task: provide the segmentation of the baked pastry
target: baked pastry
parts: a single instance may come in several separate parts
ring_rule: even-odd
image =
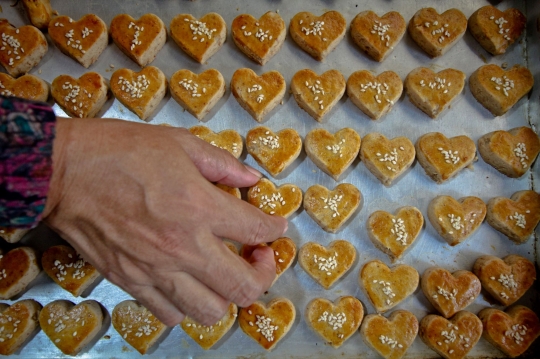
[[[236,131],[232,130],[224,130],[218,133],[213,132],[212,130],[207,127],[203,126],[192,126],[189,130],[192,134],[198,137],[214,146],[218,147],[227,151],[233,155],[237,160],[241,155],[243,151],[243,141],[241,136]]]
[[[482,334],[482,323],[477,316],[467,311],[461,311],[449,320],[437,315],[428,315],[421,320],[420,325],[419,335],[422,340],[427,346],[445,359],[459,359],[464,358],[471,349],[476,345]]]
[[[480,281],[476,275],[469,271],[463,270],[459,270],[452,273],[445,269],[440,267],[432,267],[425,270],[421,279],[421,287],[424,294],[429,301],[443,317],[449,318],[458,312],[474,302],[479,295],[482,287]]]
[[[181,328],[200,346],[205,350],[209,349],[217,343],[233,326],[238,313],[238,309],[235,303],[230,303],[226,314],[217,322],[213,325],[209,326],[202,325],[194,320],[187,316],[184,319],[180,324]]]
[[[351,35],[355,43],[369,56],[376,61],[381,62],[389,55],[402,38],[406,29],[406,23],[404,18],[399,12],[393,11],[387,13],[380,17],[374,12],[370,10],[359,13],[352,21],[350,27]]]
[[[148,310],[137,302],[132,300],[125,300],[114,307],[111,317],[111,322],[116,331],[121,335],[123,339],[141,354],[145,354],[164,333],[167,327],[161,322]]]
[[[37,301],[30,299],[27,299],[16,302],[11,305],[0,303],[0,325],[3,329],[0,333],[0,355],[9,355],[13,354],[24,345],[27,340],[31,335],[39,326],[38,319],[39,313],[42,307]]]
[[[383,313],[393,308],[414,293],[418,286],[419,282],[419,275],[415,268],[402,264],[390,268],[380,260],[372,260],[364,265],[359,274],[358,280],[360,285],[365,291],[373,306],[378,313]]]
[[[95,72],[87,72],[78,79],[74,78],[69,75],[60,75],[54,79],[51,85],[51,94],[57,104],[71,117],[88,118],[95,117],[107,100],[108,96],[108,87],[104,78],[99,74]]]
[[[410,168],[414,161],[416,153],[415,147],[409,139],[405,137],[397,137],[389,140],[383,135],[379,133],[369,133],[363,138],[360,150],[360,158],[368,170],[382,183],[388,187],[396,181]]]
[[[30,74],[26,74],[17,79],[16,79],[5,73],[0,73],[0,95],[5,96],[13,96],[34,101],[45,102],[47,101],[49,94],[49,85],[39,77]]]
[[[233,21],[231,27],[232,38],[237,47],[247,56],[258,64],[263,65],[275,55],[280,49],[286,37],[286,31],[285,22],[277,12],[269,11],[257,20],[252,16],[248,14],[242,14],[236,17]]]
[[[254,246],[244,244],[240,250],[240,254],[244,259],[249,260],[253,252],[256,248],[268,246],[273,250],[276,267],[276,277],[274,280],[274,284],[282,274],[291,266],[295,259],[297,250],[294,241],[287,237],[281,237],[268,244],[264,243]]]
[[[280,216],[287,218],[299,209],[302,204],[302,192],[300,188],[292,184],[285,184],[277,188],[272,182],[264,178],[262,178],[253,186],[249,188],[247,196],[247,202],[257,207],[267,214]]]
[[[41,261],[43,269],[51,279],[53,279],[56,283],[76,297],[80,296],[100,275],[98,271],[89,263],[84,260],[73,248],[63,245],[49,247],[42,255]]]
[[[33,248],[27,247],[18,247],[2,255],[0,253],[0,299],[6,300],[13,297],[25,290],[29,283],[31,283],[37,276],[41,270],[37,260],[37,253]]]
[[[366,226],[369,238],[375,246],[377,248],[388,255],[392,261],[402,258],[406,252],[410,250],[417,239],[423,227],[424,221],[423,215],[417,208],[410,206],[406,206],[398,209],[394,215],[385,211],[378,210],[370,215],[367,221]]]
[[[494,256],[485,255],[478,258],[473,267],[473,271],[480,280],[484,289],[494,297],[498,301],[506,306],[510,305],[514,303],[525,294],[527,290],[531,287],[536,279],[536,272],[534,264],[525,258],[518,255],[509,255],[501,259]]]
[[[294,129],[290,128],[284,129],[276,133],[267,127],[261,126],[253,128],[246,133],[246,147],[249,154],[256,160],[259,165],[265,169],[268,173],[274,177],[278,175],[297,159],[302,149],[302,141],[300,136]]]
[[[438,57],[443,55],[462,38],[467,28],[467,19],[463,13],[459,10],[454,8],[446,11],[440,14],[433,8],[422,8],[416,12],[410,21],[408,27],[409,34],[418,45],[423,50],[432,58]]]
[[[327,115],[344,94],[346,87],[345,77],[337,70],[329,70],[319,76],[309,68],[296,72],[291,81],[291,91],[298,105],[317,121],[321,122],[323,118]]]
[[[405,87],[410,100],[414,105],[433,119],[437,118],[439,114],[449,107],[458,95],[463,91],[466,75],[461,71],[451,68],[440,71],[436,73],[430,69],[425,67],[420,67],[411,71],[407,76],[405,83]]]
[[[210,69],[200,73],[198,75],[186,69],[181,69],[173,74],[170,80],[170,89],[171,95],[176,102],[200,121],[205,117],[223,96],[225,93],[225,80],[219,71],[215,69]]]
[[[81,351],[101,330],[104,318],[101,306],[98,302],[91,300],[83,301],[76,305],[70,301],[64,300],[56,300],[44,306],[39,315],[39,322],[42,330],[48,336],[52,343],[66,355],[75,355]]]
[[[518,127],[507,131],[500,130],[487,133],[478,140],[478,149],[484,161],[506,176],[513,178],[517,178],[523,176],[531,166],[540,152],[540,138],[530,127]]]
[[[428,217],[432,225],[443,239],[445,239],[449,245],[454,246],[459,244],[472,235],[480,226],[484,220],[487,210],[485,203],[479,197],[470,196],[461,198],[457,200],[449,196],[441,195],[434,198],[430,203],[428,207]]]
[[[399,76],[394,71],[386,71],[375,77],[369,70],[363,70],[352,73],[347,80],[347,93],[352,102],[364,113],[373,120],[379,119],[390,111],[401,96],[403,89],[403,84]]]
[[[345,19],[338,11],[329,11],[320,16],[316,16],[309,12],[301,12],[294,15],[290,22],[289,30],[292,38],[298,45],[301,48],[315,59],[322,62],[326,56],[336,47],[343,38],[345,34],[347,24]]]
[[[241,199],[241,193],[239,188],[236,188],[225,185],[219,183],[215,183],[215,186],[228,193],[239,199]]]
[[[45,36],[35,27],[30,25],[26,25],[18,28],[13,26],[5,19],[0,19],[0,32],[2,35],[2,45],[0,48],[0,63],[5,69],[8,74],[14,77],[17,77],[28,72],[39,63],[47,52],[48,46]]]
[[[317,242],[309,242],[303,245],[300,250],[298,256],[298,262],[304,271],[325,289],[329,289],[342,277],[350,270],[356,259],[356,249],[351,243],[345,240],[334,240],[326,248]]]
[[[357,298],[350,296],[344,296],[335,300],[335,303],[323,298],[314,298],[307,304],[305,314],[305,319],[309,327],[329,344],[334,348],[338,348],[357,331],[362,321],[364,314],[362,303]]]
[[[171,37],[182,50],[199,63],[203,64],[221,48],[226,39],[227,33],[227,28],[224,19],[218,14],[214,12],[209,12],[198,20],[190,14],[179,14],[174,17],[170,24],[170,33]]]
[[[111,90],[116,98],[125,106],[132,111],[142,120],[147,120],[154,111],[166,94],[167,88],[167,80],[163,72],[156,67],[148,66],[137,72],[125,68],[117,70],[112,74],[110,83],[111,85]]]
[[[483,333],[483,337],[498,349],[509,357],[514,358],[523,354],[529,347],[540,335],[540,320],[534,311],[522,305],[516,305],[504,312],[500,310],[492,308],[486,308],[480,311],[478,315],[482,322],[484,328]]]
[[[417,335],[419,327],[418,321],[412,313],[404,310],[396,310],[389,315],[388,319],[379,314],[371,314],[366,316],[363,321],[361,326],[360,333],[365,344],[385,359],[400,359],[412,344]]]
[[[242,68],[235,71],[231,80],[231,89],[232,93],[242,108],[244,108],[257,122],[262,122],[264,118],[282,99],[285,93],[286,85],[285,80],[279,72],[275,71],[270,71],[259,76],[252,70],[247,68]]]
[[[304,147],[307,155],[315,165],[338,182],[341,176],[349,167],[356,158],[360,149],[361,139],[357,132],[351,128],[344,128],[332,134],[326,130],[321,128],[317,128],[310,131],[305,138]]]
[[[279,297],[272,300],[266,305],[262,302],[258,301],[247,307],[241,309],[238,318],[239,325],[246,335],[247,335],[268,351],[271,351],[280,340],[287,334],[295,320],[296,314],[295,307],[291,301],[283,297]]]
[[[235,244],[227,240],[224,240],[223,242],[228,249],[233,253],[236,255],[239,255],[239,253],[238,249],[237,249]]]
[[[320,185],[314,185],[308,188],[305,194],[303,204],[304,208],[311,218],[324,230],[330,233],[336,233],[341,227],[356,211],[360,206],[362,199],[362,195],[359,189],[353,185],[348,183],[340,183],[331,191]]]
[[[140,66],[144,67],[153,61],[166,41],[167,32],[164,24],[160,18],[153,14],[149,13],[142,16],[137,20],[126,14],[120,14],[115,16],[111,22],[110,29],[111,36],[114,42],[120,49],[125,54]]]
[[[104,21],[94,14],[87,14],[77,21],[67,16],[59,16],[54,18],[49,24],[48,32],[55,45],[61,52],[77,61],[86,68],[95,63],[108,44],[108,34],[107,27]]]
[[[0,227],[0,238],[3,238],[6,242],[11,243],[15,243],[21,240],[30,230],[28,229],[20,229],[12,228]]]
[[[514,193],[509,199],[505,197],[496,197],[489,200],[487,206],[487,221],[492,227],[505,235],[517,244],[521,244],[527,241],[533,233],[540,220],[540,194],[531,190],[525,190]]]
[[[22,0],[23,6],[32,25],[36,27],[41,30],[46,30],[53,15],[53,10],[50,3],[50,0]]]
[[[448,138],[438,132],[433,132],[422,135],[417,141],[415,145],[416,153],[418,161],[430,178],[440,184],[452,178],[465,168],[469,168],[476,159],[476,147],[474,141],[465,135]]]
[[[510,8],[503,12],[491,5],[486,5],[473,13],[468,20],[468,24],[470,31],[473,36],[485,50],[489,52],[493,55],[497,55],[504,54],[509,46],[513,44],[521,35],[525,29],[526,23],[526,18],[518,9]]]
[[[482,66],[471,75],[469,80],[469,84],[471,92],[477,101],[495,116],[502,116],[533,88],[534,81],[533,75],[528,68],[519,65],[515,65],[507,71],[494,64],[490,64]]]

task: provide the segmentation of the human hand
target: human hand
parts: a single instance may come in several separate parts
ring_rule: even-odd
[[[71,244],[109,280],[129,293],[149,309],[156,317],[169,326],[176,325],[187,315],[206,325],[214,324],[224,315],[230,301],[240,306],[247,306],[257,299],[271,284],[275,276],[275,264],[271,248],[260,248],[254,252],[249,263],[227,249],[222,240],[226,238],[251,245],[275,240],[286,231],[287,222],[284,218],[271,216],[215,187],[211,182],[217,182],[234,187],[254,186],[261,174],[236,160],[232,155],[197,138],[184,129],[163,127],[116,120],[115,119],[58,119],[53,155],[53,174],[43,220]]]

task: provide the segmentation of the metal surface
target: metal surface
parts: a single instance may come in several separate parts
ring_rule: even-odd
[[[369,215],[377,210],[393,211],[404,205],[417,206],[426,218],[428,202],[439,194],[446,194],[457,198],[474,195],[486,201],[495,196],[509,196],[521,189],[539,188],[538,160],[531,174],[519,179],[509,179],[479,159],[472,170],[465,170],[454,180],[439,186],[426,176],[422,167],[415,163],[403,179],[390,188],[384,187],[357,159],[343,182],[352,183],[360,189],[364,197],[363,207],[337,235],[326,233],[302,210],[290,220],[288,235],[300,246],[311,240],[326,244],[335,239],[347,239],[357,248],[358,258],[350,272],[331,290],[323,290],[295,263],[261,299],[267,301],[277,296],[284,296],[292,300],[297,310],[297,319],[290,332],[272,353],[267,353],[235,325],[227,336],[212,350],[205,352],[178,327],[173,328],[148,356],[155,358],[236,358],[279,358],[378,357],[362,341],[359,334],[355,334],[338,350],[329,347],[306,325],[303,314],[307,302],[315,297],[334,299],[342,295],[353,295],[364,303],[366,314],[374,313],[374,309],[357,283],[358,272],[368,260],[379,259],[390,265],[388,257],[374,247],[368,239],[365,224]],[[234,71],[242,67],[252,68],[259,74],[271,70],[280,70],[288,84],[296,71],[307,67],[319,73],[331,69],[338,69],[347,77],[356,70],[368,69],[377,73],[394,69],[403,80],[411,70],[419,66],[426,66],[436,70],[452,67],[463,71],[468,75],[486,63],[526,65],[534,72],[536,83],[540,83],[539,47],[536,20],[540,13],[540,3],[531,1],[506,1],[496,5],[500,8],[516,7],[526,14],[528,21],[526,35],[503,56],[493,57],[481,48],[468,32],[446,55],[434,60],[427,58],[407,33],[384,63],[373,62],[356,47],[348,34],[323,63],[315,61],[295,44],[288,34],[283,47],[264,67],[256,65],[237,49],[229,35],[224,47],[202,66],[184,54],[170,38],[152,64],[162,69],[168,78],[178,69],[185,68],[198,72],[214,67],[222,73],[228,85]],[[467,86],[449,110],[434,121],[421,112],[403,95],[389,115],[381,121],[371,122],[345,95],[322,125],[300,109],[289,94],[265,124],[273,130],[293,127],[304,137],[312,129],[321,127],[333,132],[345,127],[353,127],[362,137],[371,132],[380,132],[389,137],[404,135],[414,142],[424,133],[439,131],[449,137],[464,134],[475,140],[487,132],[527,125],[537,129],[540,121],[539,85],[504,116],[495,118],[475,100]],[[191,13],[197,18],[211,11],[221,13],[229,28],[235,16],[248,12],[257,18],[269,10],[279,10],[287,25],[294,14],[303,10],[319,14],[331,9],[339,10],[349,23],[359,11],[370,9],[380,14],[398,9],[407,21],[422,7],[433,6],[440,12],[450,7],[450,3],[433,0],[401,1],[344,0],[340,1],[243,1],[239,0],[159,1],[52,1],[58,12],[76,19],[87,13],[95,13],[109,25],[114,15],[124,12],[136,17],[152,11],[168,26],[175,13]],[[517,246],[485,222],[472,237],[456,247],[449,247],[427,221],[416,245],[401,262],[414,266],[421,275],[426,268],[436,265],[450,270],[471,269],[476,257],[486,254],[502,257],[513,252],[539,262],[536,248],[540,229],[527,243]],[[62,54],[50,43],[49,53],[32,72],[50,82],[64,72],[78,77],[91,69],[109,79],[112,73],[110,65],[138,70],[138,66],[111,43],[93,66],[87,70]],[[228,89],[213,115],[205,124],[213,130],[235,129],[244,137],[248,129],[259,125],[239,105]],[[337,183],[321,171],[303,153],[287,176],[278,180],[270,178],[275,184],[294,183],[304,191],[313,184],[320,184],[332,189]],[[96,343],[85,350],[79,357],[101,357],[130,358],[139,356],[110,325]],[[176,126],[190,127],[199,123],[168,95],[151,120],[152,124],[166,123]],[[57,299],[67,299],[78,303],[84,298],[74,298],[42,274],[37,282],[19,298],[33,298],[44,304]],[[130,296],[103,279],[86,298],[98,300],[110,313],[116,304]],[[20,358],[62,357],[43,332],[39,332],[19,353]],[[410,310],[420,319],[434,310],[421,291],[417,290],[412,297],[395,308]],[[42,249],[60,240],[46,228],[40,227],[21,242]],[[106,104],[100,116],[139,121],[136,116],[112,98]],[[27,22],[20,5],[11,9],[10,2],[2,1],[3,16],[19,26]],[[470,353],[470,357],[503,357],[502,353],[482,339]],[[484,0],[462,0],[450,2],[468,17],[478,8],[489,3]],[[407,353],[407,357],[418,358],[437,357],[418,337]],[[538,285],[518,302],[533,308],[538,302]],[[491,305],[482,295],[466,309],[475,313]],[[245,154],[241,157],[246,163],[259,168],[253,159]],[[64,113],[55,105],[58,114]]]

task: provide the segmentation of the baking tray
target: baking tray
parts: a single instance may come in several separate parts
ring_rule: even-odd
[[[389,258],[374,247],[368,238],[365,226],[368,216],[376,210],[392,211],[407,204],[419,208],[426,218],[428,202],[437,195],[446,194],[457,198],[474,195],[486,201],[495,196],[510,196],[519,189],[540,189],[538,160],[529,174],[519,179],[509,179],[480,159],[471,170],[466,170],[450,182],[438,185],[426,176],[422,167],[417,164],[394,186],[386,188],[357,159],[343,182],[353,183],[364,195],[364,206],[338,234],[325,233],[302,209],[290,220],[288,234],[299,247],[310,240],[325,244],[336,239],[348,239],[357,249],[358,259],[343,280],[330,290],[323,290],[295,263],[261,299],[267,301],[277,296],[284,296],[292,300],[297,310],[297,319],[290,332],[270,354],[266,352],[235,325],[228,336],[213,349],[205,352],[176,325],[147,356],[151,358],[330,358],[374,358],[378,356],[362,342],[359,334],[354,334],[339,350],[327,346],[304,322],[304,308],[311,298],[322,297],[333,300],[342,295],[353,295],[363,302],[367,315],[376,312],[357,283],[358,271],[368,260],[379,259],[390,265]],[[414,67],[426,66],[436,70],[452,67],[469,74],[486,63],[527,65],[535,76],[536,83],[540,84],[540,49],[536,21],[540,13],[540,1],[505,1],[496,5],[501,9],[516,7],[527,15],[527,33],[502,56],[494,57],[481,48],[468,32],[447,54],[437,59],[429,59],[407,34],[383,63],[372,61],[352,42],[349,33],[324,62],[317,62],[299,48],[288,35],[281,51],[263,67],[255,64],[236,48],[229,34],[224,47],[203,66],[192,60],[169,38],[152,65],[159,67],[168,78],[181,67],[197,72],[214,67],[222,73],[228,86],[234,70],[247,66],[259,74],[272,70],[281,71],[288,84],[296,71],[307,67],[319,73],[337,68],[347,77],[354,71],[368,69],[377,73],[393,69],[403,80]],[[303,138],[312,129],[321,127],[333,132],[345,127],[354,128],[362,137],[371,132],[380,132],[389,137],[404,135],[414,142],[424,133],[439,131],[449,137],[465,134],[475,141],[485,133],[501,129],[507,130],[519,126],[530,126],[537,130],[540,120],[539,86],[505,115],[495,118],[475,100],[467,86],[447,112],[434,121],[413,106],[405,95],[382,121],[370,121],[345,95],[322,125],[300,109],[289,93],[264,125],[275,131],[289,127],[296,129]],[[173,16],[179,13],[191,13],[197,18],[212,10],[222,15],[229,29],[234,17],[244,12],[259,17],[269,10],[278,11],[288,25],[292,16],[301,11],[310,11],[319,15],[329,10],[340,10],[349,24],[358,12],[371,9],[380,15],[392,10],[398,10],[408,21],[419,8],[431,6],[441,12],[452,6],[458,8],[468,17],[477,9],[491,3],[483,0],[466,0],[447,2],[432,0],[405,1],[391,0],[384,1],[350,0],[246,1],[234,0],[164,1],[153,0],[137,1],[53,1],[54,9],[77,20],[86,13],[95,13],[109,25],[115,14],[126,13],[136,17],[152,11],[168,26]],[[450,247],[427,222],[416,245],[400,262],[414,266],[421,273],[430,266],[441,266],[451,271],[471,268],[476,258],[485,254],[501,257],[513,252],[539,263],[537,247],[540,229],[527,243],[518,246],[484,222],[475,234],[461,245]],[[112,42],[93,66],[87,70],[62,54],[49,40],[49,52],[32,72],[50,83],[64,72],[77,77],[88,71],[95,71],[110,79],[112,71],[123,67],[139,70]],[[244,138],[248,129],[259,126],[239,105],[228,90],[205,124],[213,130],[236,129]],[[294,183],[304,191],[313,184],[320,184],[332,189],[337,183],[321,171],[302,153],[287,176],[271,180],[277,184]],[[79,357],[133,358],[139,356],[110,325],[96,343],[80,353]],[[166,123],[175,126],[190,127],[200,123],[167,95],[151,120],[152,124]],[[36,282],[19,299],[34,298],[44,305],[56,299],[67,299],[78,303],[85,298],[74,298],[41,273]],[[131,296],[103,279],[86,298],[99,301],[110,313],[116,304]],[[16,356],[23,358],[50,358],[63,356],[41,331]],[[42,250],[62,241],[46,227],[40,226],[25,237],[21,243]],[[418,289],[414,295],[396,308],[410,310],[419,319],[435,310]],[[138,118],[116,100],[110,99],[99,115],[139,122]],[[18,26],[28,23],[21,6],[10,7],[12,1],[2,1],[3,17]],[[501,353],[482,338],[470,353],[470,358],[503,357]],[[406,354],[408,358],[430,358],[438,356],[417,338]],[[538,311],[538,283],[518,302]],[[476,313],[485,307],[494,306],[481,295],[467,310]],[[245,154],[240,158],[248,164],[260,169],[253,159]],[[65,115],[55,104],[54,109],[58,115]]]

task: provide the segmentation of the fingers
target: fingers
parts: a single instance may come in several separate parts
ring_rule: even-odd
[[[129,288],[129,291],[134,297],[138,301],[145,307],[159,320],[167,326],[172,327],[180,323],[185,317],[184,313],[177,308],[161,291],[160,289],[152,286],[140,286],[133,288]]]

